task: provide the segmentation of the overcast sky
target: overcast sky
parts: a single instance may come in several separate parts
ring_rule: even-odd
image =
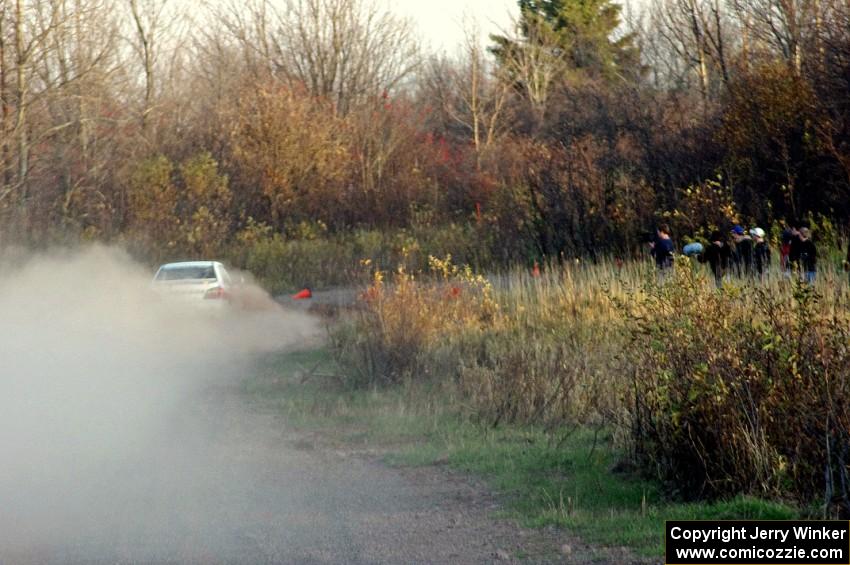
[[[463,23],[465,18],[473,18],[478,21],[482,36],[485,40],[489,34],[509,28],[512,15],[518,13],[517,0],[395,0],[388,3],[394,12],[410,18],[416,27],[425,46],[437,51],[454,52],[463,39]]]

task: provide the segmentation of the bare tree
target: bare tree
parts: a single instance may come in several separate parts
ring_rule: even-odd
[[[481,166],[481,154],[497,140],[504,126],[505,107],[509,89],[508,83],[495,75],[495,67],[480,43],[480,30],[474,22],[465,27],[465,35],[458,62],[440,58],[432,58],[424,78],[429,96],[437,101],[441,110],[447,117],[470,135],[476,151],[477,165]]]
[[[16,159],[16,178],[12,184],[19,192],[18,197],[21,208],[26,208],[28,197],[28,179],[30,170],[31,128],[29,112],[33,97],[33,87],[32,83],[36,62],[44,55],[45,47],[51,36],[64,22],[60,8],[61,0],[38,1],[15,0],[12,9],[12,35],[14,46],[14,86],[11,97],[15,110],[14,123],[9,135],[14,138],[17,152]]]
[[[752,35],[752,40],[758,42],[767,49],[780,55],[799,74],[806,56],[804,52],[807,47],[814,44],[813,38],[817,37],[820,33],[822,7],[819,0],[734,0],[734,6],[748,24],[748,37]]]
[[[554,88],[563,77],[569,66],[566,56],[567,47],[564,43],[563,38],[558,35],[549,23],[539,16],[528,14],[527,20],[514,22],[514,34],[504,34],[504,47],[499,49],[499,56],[504,79],[513,84],[514,88],[521,92],[530,107],[535,129],[542,125]]]
[[[275,77],[292,88],[305,88],[313,95],[333,100],[338,112],[345,114],[358,104],[398,87],[419,65],[418,48],[410,22],[394,15],[368,0],[287,0],[282,4],[266,0],[254,0],[245,5],[229,4],[215,13],[242,47],[246,61],[255,69],[263,63]]]
[[[71,203],[81,191],[89,189],[97,192],[107,163],[104,156],[110,148],[101,142],[100,126],[104,120],[99,108],[109,103],[116,90],[113,78],[121,62],[118,57],[119,29],[114,0],[62,0],[58,5],[63,24],[56,29],[44,46],[44,52],[34,68],[43,92],[41,107],[47,110],[42,117],[37,139],[38,143],[52,139],[53,155],[52,167],[60,181],[55,189],[61,202],[60,209],[63,221],[68,220]]]
[[[729,60],[734,26],[721,0],[656,0],[651,9],[654,25],[650,32],[657,35],[666,43],[671,55],[684,62],[685,68],[696,73],[700,93],[704,103],[719,89],[713,88],[712,82],[716,79],[726,85],[730,77],[730,65]]]
[[[141,64],[144,78],[144,84],[143,105],[141,111],[141,125],[143,133],[146,133],[149,125],[149,114],[153,110],[156,91],[156,66],[159,60],[163,45],[178,19],[175,14],[169,11],[169,0],[126,0],[132,19],[134,28],[129,41]]]
[[[251,75],[255,79],[266,78],[273,73],[274,68],[271,45],[272,37],[272,25],[275,9],[269,0],[230,0],[221,3],[214,0],[206,4],[209,22],[206,30],[196,30],[196,42],[205,46],[203,50],[214,49],[220,52],[224,47],[233,44],[238,48],[243,70]]]

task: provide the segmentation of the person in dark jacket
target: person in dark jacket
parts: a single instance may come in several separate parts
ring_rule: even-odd
[[[788,272],[791,273],[797,272],[798,273],[803,272],[800,262],[801,256],[801,248],[802,242],[801,229],[807,229],[794,226],[791,227],[791,234],[790,249],[788,259]]]
[[[720,288],[729,269],[732,251],[730,246],[720,231],[714,231],[711,236],[711,240],[703,253],[697,259],[703,263],[708,263],[713,274],[716,287]]]
[[[801,276],[808,284],[813,284],[816,278],[817,264],[817,250],[815,245],[811,238],[810,230],[804,227],[799,230],[799,248],[798,259],[800,268]]]
[[[753,270],[753,255],[754,247],[752,238],[746,233],[742,226],[736,225],[731,232],[734,243],[734,253],[732,258],[735,266],[736,274],[742,277],[748,277],[752,276]]]
[[[758,227],[756,227],[749,231],[754,241],[753,260],[753,267],[760,281],[765,281],[770,267],[770,261],[771,255],[770,248],[765,238],[766,234],[764,230]]]
[[[663,224],[657,228],[655,240],[650,245],[650,251],[655,260],[656,265],[662,277],[666,274],[666,271],[672,267],[674,247],[670,234],[669,226]]]

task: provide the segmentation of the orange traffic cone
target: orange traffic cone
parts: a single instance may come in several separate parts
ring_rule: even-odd
[[[291,297],[296,300],[305,299],[313,298],[312,297],[312,293],[310,289],[309,288],[305,288],[294,295]]]

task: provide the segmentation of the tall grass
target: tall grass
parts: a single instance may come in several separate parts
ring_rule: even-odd
[[[682,498],[751,494],[789,498],[819,507],[821,514],[845,514],[848,510],[848,465],[850,461],[850,323],[846,276],[830,264],[824,265],[813,288],[776,275],[763,282],[733,280],[717,291],[703,267],[683,258],[661,283],[651,265],[641,262],[549,265],[538,276],[523,268],[489,280],[432,257],[428,270],[414,275],[405,269],[375,274],[358,311],[336,337],[337,350],[355,370],[354,385],[381,386],[412,380],[432,381],[454,388],[457,410],[492,425],[515,422],[540,425],[557,434],[589,426],[608,429],[646,472],[660,479]]]
[[[517,270],[497,280],[494,294],[502,319],[499,329],[487,333],[478,345],[476,357],[460,360],[459,383],[479,414],[495,423],[506,422],[542,423],[551,428],[605,423],[618,409],[621,394],[616,378],[619,362],[617,355],[624,346],[623,319],[608,294],[625,296],[628,281],[648,276],[644,266],[636,263],[618,267],[608,263],[585,265],[574,263],[557,267],[551,266],[536,276],[525,270]]]
[[[428,272],[413,275],[404,268],[392,273],[376,273],[371,286],[363,293],[362,307],[337,334],[337,347],[355,373],[356,385],[379,385],[399,383],[407,379],[447,379],[459,389],[462,409],[494,424],[511,422],[542,423],[552,428],[608,422],[622,405],[622,391],[618,389],[619,355],[625,345],[624,317],[610,296],[627,296],[630,281],[650,276],[652,271],[640,264],[620,265],[604,263],[588,266],[577,264],[545,269],[538,277],[518,269],[506,275],[488,279],[452,265],[451,261],[432,258]]]
[[[689,498],[751,492],[764,496],[792,496],[800,501],[820,504],[822,514],[846,515],[850,508],[848,472],[850,463],[850,315],[847,305],[848,292],[844,285],[831,284],[828,276],[815,286],[780,280],[759,286],[730,286],[718,292],[705,288],[705,280],[687,263],[679,265],[670,284],[650,289],[641,299],[622,304],[630,337],[626,356],[629,384],[634,393],[628,407],[632,441],[640,462]]]

